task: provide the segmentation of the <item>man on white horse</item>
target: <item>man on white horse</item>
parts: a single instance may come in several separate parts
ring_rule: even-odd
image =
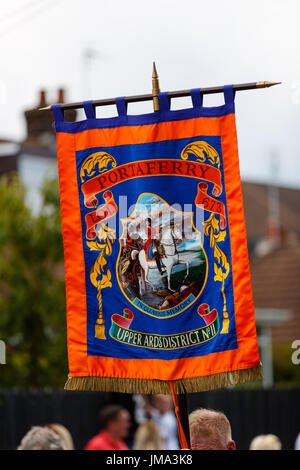
[[[160,245],[160,243],[158,239],[153,237],[152,221],[151,218],[147,218],[146,221],[146,228],[147,240],[144,247],[145,252],[149,262],[150,261],[154,259],[155,259],[157,267],[157,268],[162,276],[166,270],[162,268],[161,259],[163,255],[162,251]]]
[[[163,273],[162,266],[163,266],[167,275],[167,283],[169,291],[175,291],[171,287],[171,275],[173,267],[178,264],[184,264],[186,267],[186,274],[185,279],[189,273],[189,265],[188,261],[180,260],[177,248],[177,244],[181,243],[182,239],[182,233],[175,226],[174,221],[171,220],[169,226],[164,226],[162,234],[160,238],[159,247],[154,242],[154,238],[150,237],[153,233],[153,228],[151,231],[151,219],[147,218],[147,240],[143,250],[138,253],[138,257],[141,267],[144,272],[144,278],[152,287],[155,291],[155,287],[153,283],[149,278],[149,270],[157,267],[162,276]],[[147,289],[146,284],[145,285],[145,289]],[[156,251],[157,255],[154,254]]]

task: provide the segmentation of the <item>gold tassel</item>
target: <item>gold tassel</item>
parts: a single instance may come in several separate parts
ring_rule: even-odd
[[[223,316],[222,327],[222,331],[221,329],[220,334],[227,334],[229,330],[229,319],[227,311],[223,311]]]
[[[227,306],[225,293],[224,288],[224,279],[223,277],[222,286],[222,290],[221,290],[224,300],[223,314],[222,329],[220,332],[220,334],[227,334],[229,330],[229,315],[227,311]]]
[[[100,324],[96,322],[95,327],[95,337],[99,339],[106,339],[105,332],[105,324]]]
[[[161,380],[120,378],[108,377],[69,377],[64,388],[67,390],[82,390],[125,393],[144,394],[171,394],[169,382]],[[188,378],[175,381],[175,393],[195,393],[205,391],[213,390],[243,383],[250,381],[259,380],[262,378],[261,363],[252,368],[226,372],[205,376],[193,378]]]

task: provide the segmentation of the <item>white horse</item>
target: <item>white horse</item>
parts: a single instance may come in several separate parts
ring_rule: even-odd
[[[170,279],[172,270],[174,265],[181,264],[187,265],[185,266],[187,271],[184,279],[186,279],[189,273],[189,263],[179,259],[179,255],[176,246],[182,242],[182,234],[177,228],[173,227],[168,227],[163,231],[162,236],[160,241],[160,245],[164,248],[164,255],[161,259],[161,263],[166,269],[167,273],[168,285],[168,289],[174,292],[174,289],[171,288]],[[151,286],[155,290],[153,283],[149,279],[148,275],[150,269],[157,269],[157,265],[156,260],[146,261],[146,254],[144,248],[138,253],[138,257],[139,261],[141,267],[144,272],[144,278]]]

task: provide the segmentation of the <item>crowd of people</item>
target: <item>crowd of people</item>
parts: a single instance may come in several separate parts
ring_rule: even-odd
[[[147,396],[134,395],[135,405],[134,418],[138,426],[134,435],[133,445],[129,448],[126,442],[132,425],[130,412],[121,405],[108,405],[101,408],[99,416],[100,431],[86,443],[84,450],[127,450],[131,449],[136,450],[176,450],[180,448],[177,436],[177,423],[173,408],[172,398],[167,395],[155,395],[151,402]],[[216,410],[200,408],[189,414],[190,442],[190,450],[236,450],[236,444],[232,437],[231,426],[229,421],[225,414]],[[17,450],[73,450],[74,446],[71,434],[63,425],[51,423],[44,426],[33,426],[23,438]],[[250,445],[249,450],[280,450],[282,446],[280,439],[272,434],[255,436]]]

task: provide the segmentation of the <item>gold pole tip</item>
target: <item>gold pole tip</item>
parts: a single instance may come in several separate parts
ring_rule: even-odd
[[[153,61],[153,69],[152,78],[158,78],[158,76],[156,66],[155,61]]]
[[[46,106],[48,107],[39,108],[39,111],[47,110],[51,110],[51,106]]]
[[[262,82],[257,82],[257,87],[260,88],[270,87],[276,85],[283,83],[281,82],[276,82],[264,81],[260,81]]]
[[[276,85],[283,83],[281,82],[266,82],[268,87]]]

